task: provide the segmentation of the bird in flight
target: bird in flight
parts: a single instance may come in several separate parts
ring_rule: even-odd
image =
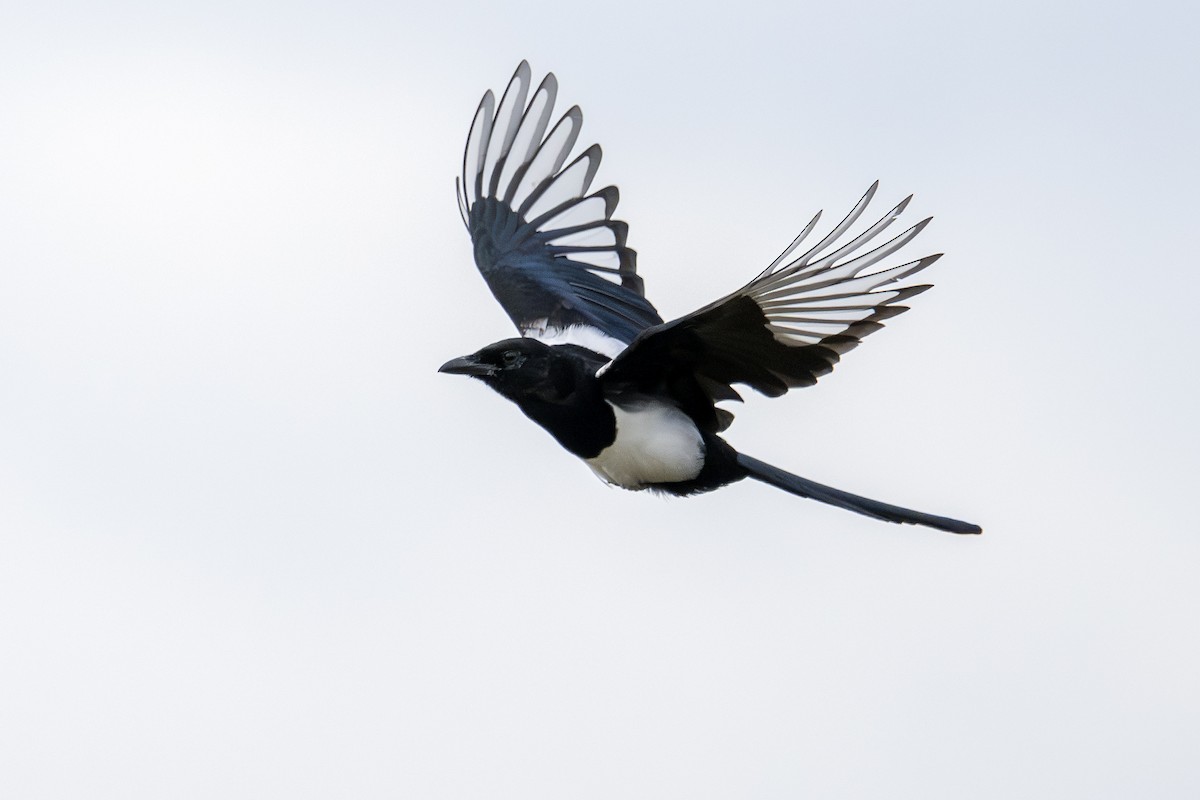
[[[804,251],[800,249],[819,223],[819,212],[776,260],[741,289],[678,319],[665,322],[646,298],[624,222],[612,219],[619,195],[614,185],[589,192],[602,152],[594,143],[568,162],[581,129],[582,114],[574,105],[551,125],[558,87],[552,72],[533,89],[529,64],[522,60],[498,103],[490,90],[483,95],[468,134],[457,198],[481,275],[521,334],[444,363],[439,372],[474,376],[511,401],[606,482],[631,490],[647,489],[679,496],[706,492],[746,478],[881,520],[922,525],[959,534],[980,534],[980,526],[868,499],[805,479],[738,452],[720,436],[734,417],[719,401],[741,401],[735,383],[775,398],[792,388],[810,386],[886,320],[908,310],[902,303],[931,286],[896,284],[934,264],[940,253],[893,266],[879,266],[916,236],[930,220],[926,219],[882,243],[874,243],[908,205],[907,198],[854,237],[847,235],[876,193],[876,182],[839,224]]]

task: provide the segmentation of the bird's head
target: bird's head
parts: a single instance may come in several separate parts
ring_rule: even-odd
[[[501,394],[511,399],[516,399],[549,387],[554,363],[553,348],[539,341],[529,338],[513,338],[491,344],[472,354],[449,360],[438,369],[442,373],[466,375],[478,378]]]

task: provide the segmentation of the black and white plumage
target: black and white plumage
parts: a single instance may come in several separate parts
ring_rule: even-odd
[[[742,399],[734,387],[739,383],[771,397],[814,383],[885,320],[908,310],[902,303],[930,286],[896,284],[931,265],[940,253],[888,267],[885,263],[927,226],[928,218],[887,239],[883,234],[906,208],[907,198],[856,235],[848,236],[874,197],[878,184],[872,185],[847,216],[828,233],[802,251],[819,222],[819,212],[774,263],[741,289],[681,318],[664,322],[645,296],[625,223],[611,219],[619,197],[615,186],[589,191],[602,154],[594,144],[570,161],[583,117],[573,106],[551,126],[558,82],[550,73],[533,92],[529,64],[521,62],[498,104],[490,90],[484,96],[471,123],[458,190],[461,214],[471,236],[477,267],[521,334],[444,364],[440,371],[477,377],[514,403],[607,482],[632,490],[651,489],[682,496],[706,491],[749,477],[797,494],[888,521],[920,524],[957,533],[980,533],[977,525],[882,503],[809,481],[737,452],[718,435],[730,425],[734,415],[717,402]]]

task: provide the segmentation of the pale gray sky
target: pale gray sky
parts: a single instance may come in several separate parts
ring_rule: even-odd
[[[1199,530],[1193,506],[1198,462],[1194,224],[1200,163],[1195,10],[1183,3],[707,5],[492,3],[413,5],[355,3],[9,4],[0,43],[0,796],[18,798],[1013,798],[1192,798],[1200,795]],[[452,192],[467,126],[482,91],[501,88],[520,58],[560,77],[560,104],[584,107],[583,144],[600,141],[606,156],[598,181],[617,184],[651,299],[673,317],[737,287],[766,265],[819,207],[836,216],[881,178],[880,208],[915,191],[912,217],[937,216],[913,247],[949,254],[928,273],[937,285],[814,388],[742,408],[728,438],[750,454],[851,491],[984,524],[981,539],[887,525],[748,483],[682,502],[607,489],[509,404],[476,383],[435,374],[441,362],[511,333],[474,269]]]

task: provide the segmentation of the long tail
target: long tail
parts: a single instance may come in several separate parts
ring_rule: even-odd
[[[983,530],[977,525],[945,517],[924,513],[869,499],[823,485],[792,474],[738,452],[737,462],[748,471],[748,476],[801,497],[812,499],[878,519],[898,523],[918,524],[958,534],[980,534]]]

